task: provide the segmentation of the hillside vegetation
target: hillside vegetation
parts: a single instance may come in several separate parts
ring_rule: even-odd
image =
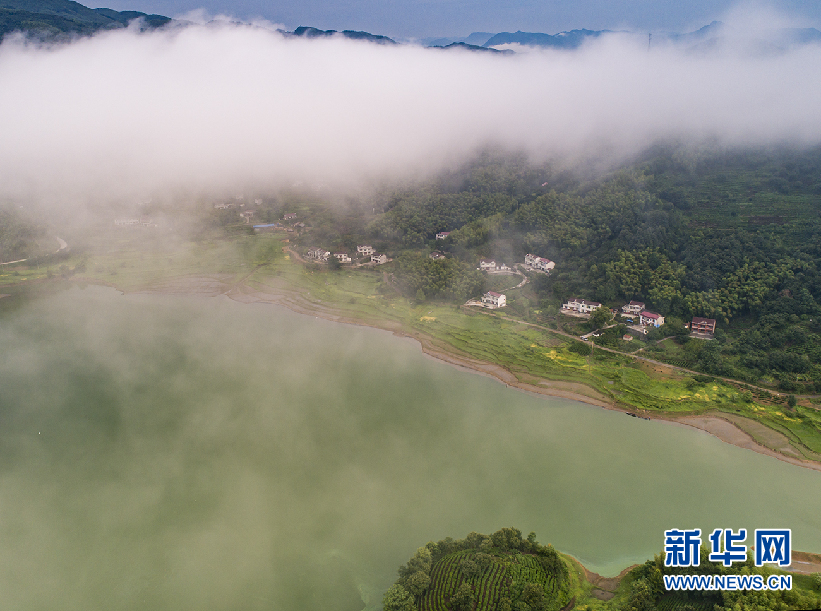
[[[546,611],[558,611],[571,600],[567,564],[552,547],[538,544],[532,532],[526,540],[516,528],[504,528],[490,535],[471,533],[464,539],[454,540],[450,538],[419,548],[413,557],[399,569],[399,579],[385,594],[383,602],[385,611]]]
[[[615,578],[604,579],[586,572],[578,562],[536,542],[535,532],[524,539],[517,528],[504,528],[489,536],[473,532],[464,539],[456,540],[450,538],[419,548],[411,559],[399,569],[399,580],[386,591],[383,600],[384,611],[534,611],[568,609],[583,611],[783,611],[820,608],[821,602],[821,574],[792,574],[792,588],[788,590],[737,590],[667,591],[664,582],[664,575],[759,575],[764,577],[788,574],[771,566],[755,566],[751,551],[745,561],[733,563],[729,568],[709,560],[708,548],[702,547],[699,566],[682,568],[665,566],[663,553]]]
[[[149,15],[136,11],[117,11],[105,8],[92,9],[71,0],[0,0],[0,41],[6,35],[13,32],[23,32],[28,35],[48,40],[62,40],[78,35],[89,35],[101,30],[126,27],[131,20],[142,18],[146,28],[161,27],[172,20],[160,15]]]
[[[671,148],[654,150],[641,161],[598,179],[583,179],[574,174],[528,164],[523,158],[485,154],[459,170],[413,188],[389,192],[361,204],[364,210],[377,204],[375,215],[336,214],[334,222],[316,215],[313,231],[301,240],[302,244],[322,244],[334,252],[367,241],[397,260],[392,270],[404,295],[415,299],[459,301],[493,287],[477,282],[469,273],[484,256],[513,265],[530,252],[557,262],[551,275],[533,275],[530,285],[508,297],[509,311],[534,322],[568,323],[559,314],[562,303],[572,297],[598,301],[614,309],[634,299],[667,317],[668,325],[650,335],[646,349],[659,361],[794,393],[821,393],[821,150],[699,151]],[[716,342],[689,341],[681,327],[695,315],[718,320]],[[427,254],[435,247],[452,259],[427,260]],[[618,349],[616,332],[597,341]],[[450,231],[447,241],[433,239],[439,231]],[[666,345],[654,343],[667,336],[672,338]]]
[[[630,165],[596,176],[531,163],[519,156],[486,152],[461,167],[409,186],[383,185],[352,197],[308,188],[245,194],[245,199],[186,201],[160,200],[131,212],[98,212],[96,226],[62,234],[72,250],[0,269],[4,294],[51,277],[114,284],[124,290],[161,285],[175,277],[220,274],[230,285],[265,294],[299,293],[299,309],[411,333],[435,351],[454,355],[473,368],[480,362],[501,366],[503,379],[531,390],[555,387],[596,404],[618,406],[649,416],[719,415],[750,435],[759,444],[790,459],[821,461],[821,273],[821,149],[703,150],[672,147],[654,150]],[[666,324],[645,334],[617,321],[567,316],[560,305],[570,297],[603,302],[602,314],[634,299],[666,317]],[[476,270],[481,257],[512,265],[523,261],[526,252],[549,258],[557,264],[550,274],[493,275]],[[507,308],[493,311],[462,305],[489,289],[507,294]],[[719,320],[714,339],[694,338],[684,326],[693,315]],[[331,265],[305,260],[310,248],[353,255],[355,262]],[[391,259],[381,266],[357,258],[357,245],[370,245]],[[116,228],[114,219],[129,214],[153,219],[152,228]],[[253,223],[276,223],[271,233],[254,234]],[[442,230],[451,232],[445,240],[434,239]],[[587,343],[578,338],[600,329]],[[0,232],[10,224],[0,216]],[[239,215],[253,212],[250,223]]]

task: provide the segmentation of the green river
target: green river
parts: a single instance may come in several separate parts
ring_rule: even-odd
[[[240,305],[227,299],[121,294],[109,288],[74,288],[3,311],[0,324],[0,608],[27,610],[291,610],[354,611],[378,606],[399,565],[427,541],[514,526],[580,559],[591,570],[612,575],[661,551],[665,528],[792,528],[793,549],[821,552],[821,474],[735,447],[688,427],[638,419],[573,401],[532,396],[425,356],[417,343],[383,331],[329,322],[268,305]]]

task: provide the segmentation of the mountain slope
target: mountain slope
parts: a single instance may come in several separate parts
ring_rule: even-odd
[[[59,39],[76,35],[89,35],[101,30],[126,27],[130,21],[137,18],[143,18],[147,27],[161,27],[172,20],[160,15],[149,15],[136,11],[117,12],[111,9],[92,9],[71,0],[0,0],[0,38],[12,32],[19,31],[45,39]]]

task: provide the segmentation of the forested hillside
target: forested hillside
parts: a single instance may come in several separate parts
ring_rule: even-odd
[[[395,258],[396,287],[417,300],[448,299],[457,302],[486,288],[474,271],[481,257],[491,257],[509,264],[520,262],[528,252],[557,262],[551,275],[535,275],[512,311],[542,321],[555,320],[562,302],[571,297],[594,300],[614,308],[634,299],[667,317],[668,324],[650,335],[652,341],[671,334],[676,337],[674,364],[755,383],[773,384],[787,391],[813,392],[821,389],[821,150],[780,149],[699,151],[682,147],[657,148],[636,162],[597,179],[581,179],[578,174],[530,164],[522,157],[485,154],[457,171],[448,172],[427,183],[382,195],[362,205],[378,213],[348,225],[344,235],[327,222],[309,240],[322,239],[328,248],[349,248],[358,240],[370,240]],[[718,320],[717,342],[689,342],[680,329],[695,315]],[[434,248],[445,253],[448,259],[429,260],[426,255]],[[663,361],[672,357],[651,344],[647,349]],[[433,239],[439,231],[450,231],[447,241]]]
[[[62,40],[78,35],[89,35],[101,30],[126,27],[131,20],[142,18],[144,25],[150,28],[162,26],[171,21],[170,18],[159,15],[149,15],[136,11],[117,11],[105,8],[92,9],[71,0],[0,0],[0,40],[7,34],[14,32],[22,32],[28,35],[49,40]]]

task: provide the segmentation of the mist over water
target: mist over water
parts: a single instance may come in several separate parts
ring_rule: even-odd
[[[0,315],[0,607],[10,609],[313,609],[355,611],[379,603],[399,564],[426,541],[515,526],[581,559],[590,569],[612,574],[661,550],[664,529],[676,527],[792,527],[794,549],[821,551],[821,474],[733,447],[692,429],[636,419],[570,401],[530,396],[423,356],[417,343],[372,329],[336,324],[269,306],[240,305],[223,298],[202,299],[120,294],[107,288],[72,289]]]

